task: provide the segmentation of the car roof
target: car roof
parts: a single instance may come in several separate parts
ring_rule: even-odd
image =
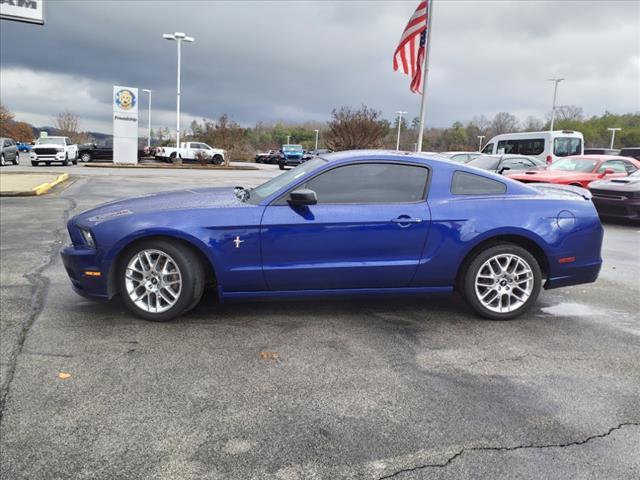
[[[320,156],[328,162],[341,162],[355,159],[370,160],[396,160],[401,161],[414,160],[427,160],[440,163],[444,165],[451,166],[453,162],[432,152],[417,152],[407,151],[385,150],[370,149],[366,150],[352,150],[329,153]]]
[[[617,155],[595,154],[588,154],[586,155],[577,155],[565,157],[563,158],[569,158],[583,160],[596,160],[601,161],[621,159],[625,159],[626,160],[631,158]]]

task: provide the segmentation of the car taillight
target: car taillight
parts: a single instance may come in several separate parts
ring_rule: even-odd
[[[551,164],[553,160],[552,156],[551,155],[547,155],[546,159],[546,163],[549,164]]]

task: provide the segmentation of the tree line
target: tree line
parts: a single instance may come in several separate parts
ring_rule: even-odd
[[[319,131],[319,148],[342,150],[365,148],[377,148],[396,149],[398,120],[385,119],[381,111],[363,105],[359,107],[344,106],[334,109],[328,122],[283,123],[267,124],[261,122],[252,127],[242,126],[225,114],[214,120],[206,119],[191,122],[189,129],[180,134],[184,141],[197,141],[228,150],[231,160],[249,160],[259,151],[279,148],[286,142],[298,144],[309,150],[315,147],[315,130]],[[424,133],[423,151],[479,150],[481,136],[483,144],[496,134],[524,131],[549,130],[550,114],[544,119],[530,116],[522,120],[507,112],[499,112],[490,119],[483,115],[474,117],[466,123],[457,121],[447,128],[427,128]],[[570,105],[556,108],[555,130],[568,129],[583,132],[586,147],[608,147],[610,142],[609,128],[618,127],[623,129],[616,134],[616,148],[635,146],[640,146],[640,112],[621,114],[606,113],[586,118],[581,107]],[[28,123],[16,121],[12,113],[0,105],[0,136],[9,136],[20,141],[31,141],[34,136],[34,128]],[[53,119],[59,134],[67,136],[79,143],[90,141],[90,134],[81,130],[79,118],[74,112],[63,111]],[[419,121],[416,117],[409,122],[403,117],[401,126],[400,149],[410,151],[415,150],[419,127]],[[172,132],[165,128],[152,130],[152,145],[167,145],[172,143]]]

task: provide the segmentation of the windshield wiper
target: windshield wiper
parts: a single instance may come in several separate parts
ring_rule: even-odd
[[[241,186],[238,186],[234,187],[234,193],[240,200],[240,201],[244,202],[250,198],[250,189],[247,189]]]

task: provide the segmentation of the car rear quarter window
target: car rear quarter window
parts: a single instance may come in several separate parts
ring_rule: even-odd
[[[479,175],[461,171],[457,171],[453,174],[451,186],[451,193],[455,195],[491,195],[502,194],[506,192],[506,185],[502,182]]]
[[[429,170],[424,167],[403,164],[381,163],[363,163],[338,167],[321,174],[306,183],[305,188],[315,191],[318,199],[318,204],[374,204],[397,203],[412,203],[424,200]]]

